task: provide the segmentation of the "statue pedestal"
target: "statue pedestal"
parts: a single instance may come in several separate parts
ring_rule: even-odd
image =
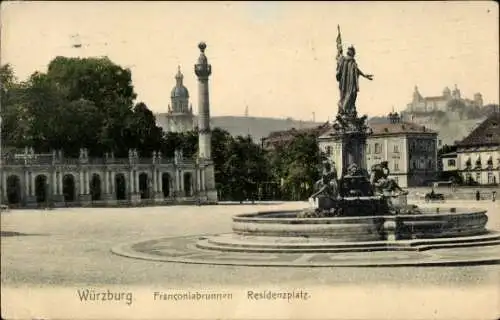
[[[341,161],[337,165],[337,169],[341,174],[342,176],[347,173],[348,166],[355,163],[360,169],[365,170],[366,168],[365,151],[367,138],[370,134],[371,130],[366,123],[366,116],[359,117],[355,111],[354,113],[342,113],[338,115],[332,126],[333,130],[331,137],[340,145],[341,155]]]

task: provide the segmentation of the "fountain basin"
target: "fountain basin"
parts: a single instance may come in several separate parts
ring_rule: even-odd
[[[246,236],[293,237],[324,238],[339,241],[370,241],[437,238],[444,237],[458,237],[479,235],[487,232],[485,227],[488,220],[485,210],[479,209],[451,208],[444,209],[432,208],[423,208],[419,214],[346,217],[304,218],[296,217],[302,210],[290,211],[270,211],[238,215],[233,218],[232,230],[235,234]]]

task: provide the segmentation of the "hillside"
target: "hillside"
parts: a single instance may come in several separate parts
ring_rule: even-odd
[[[250,134],[255,142],[260,142],[261,138],[266,137],[272,132],[292,129],[309,128],[315,127],[324,123],[320,122],[304,121],[290,119],[269,118],[259,117],[228,116],[215,116],[211,118],[211,128],[219,127],[227,131],[234,136]],[[447,121],[441,121],[434,119],[420,119],[416,118],[414,122],[424,125],[430,129],[439,132],[438,139],[440,139],[442,144],[452,145],[457,140],[461,140],[467,136],[484,118]],[[369,119],[369,123],[374,124],[388,121],[388,119],[383,117],[373,117]]]
[[[320,122],[304,121],[289,119],[270,118],[260,117],[228,116],[213,116],[211,119],[211,127],[214,128],[218,127],[227,131],[233,136],[250,134],[255,142],[260,142],[262,137],[267,137],[271,132],[284,130],[316,127],[322,124]],[[161,114],[155,116],[163,116]]]
[[[277,131],[288,130],[294,128],[298,129],[303,128],[311,128],[323,124],[318,122],[313,122],[290,119],[267,118],[255,117],[222,116],[211,118],[211,127],[219,127],[226,130],[235,136],[238,135],[245,135],[249,134],[253,137],[254,141],[260,141],[261,138],[266,137],[272,132]]]

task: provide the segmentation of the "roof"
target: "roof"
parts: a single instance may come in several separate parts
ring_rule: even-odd
[[[428,134],[437,134],[434,130],[429,129],[424,126],[409,122],[398,122],[394,123],[390,123],[370,124],[370,127],[373,131],[373,135],[397,134],[421,133]]]
[[[280,137],[291,136],[295,136],[302,133],[313,133],[320,134],[325,131],[329,129],[330,129],[329,123],[327,122],[319,126],[311,128],[307,128],[297,129],[293,128],[289,130],[277,131],[272,132],[268,135],[267,139],[280,138]]]
[[[446,153],[441,155],[440,157],[443,158],[452,158],[457,156],[457,152],[449,152],[451,153]]]
[[[414,123],[406,122],[397,122],[395,123],[379,123],[369,124],[369,126],[372,130],[372,136],[385,135],[390,135],[413,134],[424,134],[437,135],[437,132],[420,125]],[[331,128],[325,132],[319,137],[322,139],[327,139],[332,137],[335,132],[333,128]]]
[[[290,141],[294,137],[300,134],[313,134],[319,136],[323,134],[331,128],[330,123],[326,122],[319,126],[311,128],[297,129],[293,128],[289,130],[271,132],[264,140],[268,143],[283,142]]]
[[[457,144],[459,146],[469,146],[492,145],[500,145],[500,113],[495,113],[491,115],[472,131],[470,134]]]

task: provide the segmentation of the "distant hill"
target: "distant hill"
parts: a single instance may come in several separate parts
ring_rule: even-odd
[[[242,135],[245,136],[249,134],[251,135],[254,141],[260,143],[262,137],[267,137],[272,132],[292,129],[309,128],[315,127],[323,124],[322,122],[302,121],[289,118],[285,119],[261,117],[229,116],[211,116],[211,128],[214,128],[218,127],[227,131],[234,136]]]
[[[289,130],[293,128],[297,129],[304,128],[312,128],[321,125],[321,122],[303,121],[291,119],[266,118],[262,117],[224,116],[217,116],[211,118],[211,127],[219,127],[226,130],[234,136],[250,134],[254,141],[260,141],[262,137],[267,137],[272,132],[276,131]]]
[[[278,131],[283,131],[293,129],[310,128],[317,127],[325,122],[300,121],[302,120],[259,117],[231,116],[215,116],[211,118],[211,128],[218,127],[228,131],[233,136],[250,134],[255,142],[260,143],[262,137],[267,137],[271,132]],[[444,146],[444,144],[452,145],[456,141],[464,138],[486,118],[469,119],[446,121],[436,119],[431,117],[416,117],[413,122],[418,123],[438,132],[438,138]],[[384,123],[390,121],[385,117],[372,117],[368,120],[370,124]],[[411,122],[406,115],[405,120]]]

